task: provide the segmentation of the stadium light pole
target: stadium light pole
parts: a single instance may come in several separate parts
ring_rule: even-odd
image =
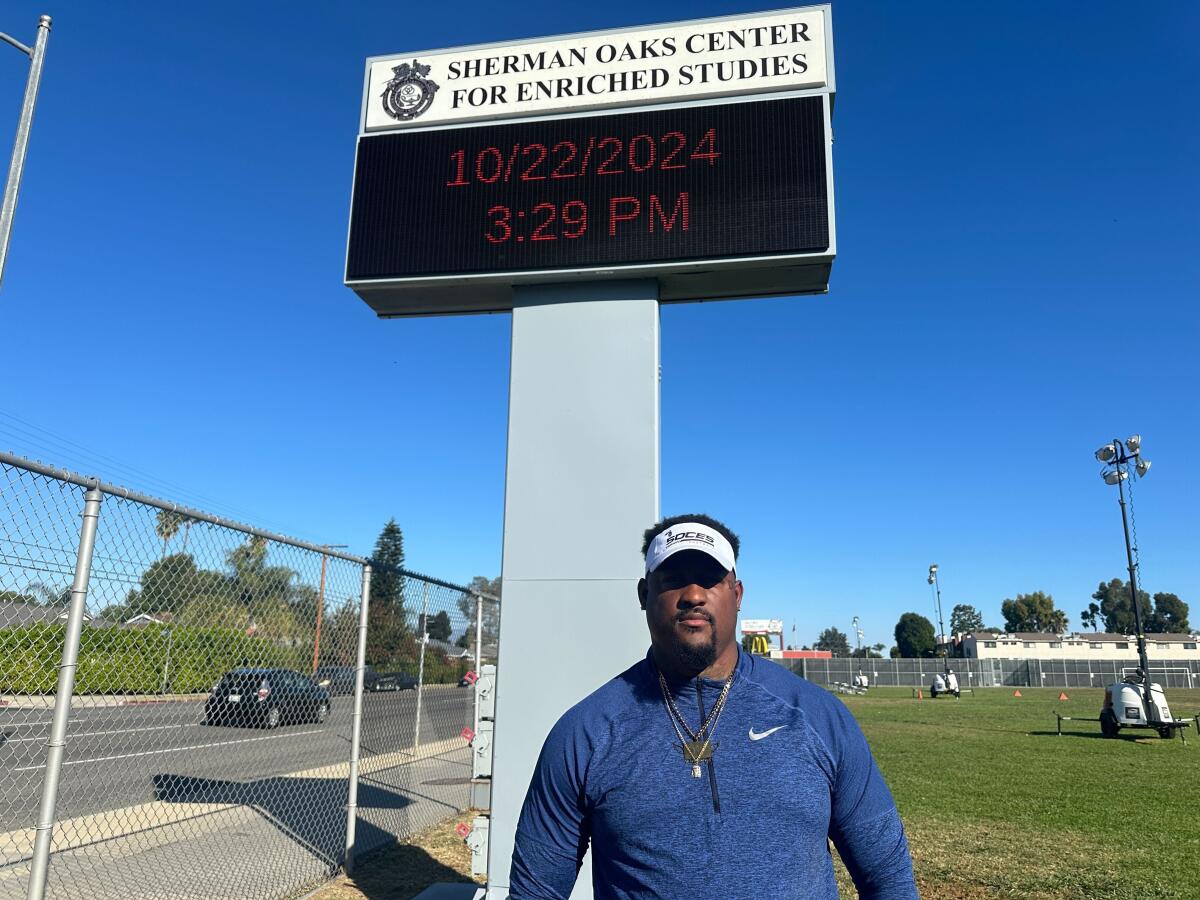
[[[943,640],[945,635],[940,594],[940,585],[937,578],[938,566],[936,563],[929,565],[929,571],[927,582],[935,587],[936,601],[936,606],[938,618],[939,634],[937,640],[937,644],[939,648],[943,646]],[[944,649],[940,651],[943,658],[945,672],[949,673],[949,667]]]
[[[860,625],[860,620],[858,616],[854,616],[852,620],[852,625],[855,631],[857,640],[857,654],[860,658],[863,656],[862,649],[862,640],[864,636],[864,633]]]
[[[1125,442],[1115,439],[1095,452],[1095,456],[1104,466],[1100,474],[1106,484],[1118,486],[1120,506],[1130,582],[1130,594],[1134,615],[1141,678],[1144,686],[1143,699],[1146,708],[1147,722],[1157,721],[1157,708],[1151,701],[1151,684],[1144,627],[1137,598],[1136,565],[1133,554],[1134,550],[1131,542],[1123,483],[1129,476],[1130,462],[1137,478],[1145,477],[1151,466],[1150,461],[1141,458],[1141,436],[1136,434],[1129,437]]]
[[[37,96],[40,84],[46,46],[51,26],[51,17],[43,14],[39,20],[38,30],[33,47],[29,47],[7,34],[0,32],[0,39],[29,56],[31,63],[17,129],[13,152],[0,211],[0,282],[2,284],[15,211]]]

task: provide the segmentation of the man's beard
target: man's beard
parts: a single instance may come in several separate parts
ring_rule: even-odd
[[[704,644],[699,646],[686,643],[678,635],[674,636],[672,649],[682,668],[691,671],[700,672],[712,666],[717,657],[717,650],[715,640],[715,634],[710,633],[709,640]]]

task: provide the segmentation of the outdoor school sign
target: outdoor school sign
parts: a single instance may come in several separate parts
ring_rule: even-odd
[[[368,60],[357,154],[346,265],[346,283],[383,316],[511,310],[514,285],[621,279],[657,279],[662,302],[825,291],[835,250],[831,164],[832,38],[827,5],[764,13],[427,52],[411,52]]]
[[[827,88],[826,10],[809,8],[705,22],[686,22],[656,27],[571,36],[533,42],[384,57],[369,61],[365,131],[581,110],[805,88]],[[373,103],[370,98],[386,97],[398,79],[395,102]]]

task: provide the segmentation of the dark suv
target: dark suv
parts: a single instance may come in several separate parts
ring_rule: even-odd
[[[227,724],[251,727],[274,728],[285,722],[324,722],[330,709],[330,692],[305,676],[292,670],[277,668],[239,668],[226,673],[214,688],[205,705],[205,720],[207,724],[218,725]]]
[[[325,688],[333,695],[353,694],[355,682],[355,668],[351,666],[322,666],[317,669],[313,676],[313,681]],[[364,669],[364,690],[372,692],[404,690],[416,688],[416,679],[405,673],[398,672],[390,673],[379,673],[368,664]]]

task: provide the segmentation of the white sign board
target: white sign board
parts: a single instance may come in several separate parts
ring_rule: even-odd
[[[741,630],[742,634],[781,634],[783,630],[783,620],[747,619],[742,621]]]
[[[534,41],[472,46],[433,52],[410,52],[369,59],[363,121],[364,132],[597,109],[803,89],[832,90],[828,6],[812,6],[763,13],[560,36]]]

